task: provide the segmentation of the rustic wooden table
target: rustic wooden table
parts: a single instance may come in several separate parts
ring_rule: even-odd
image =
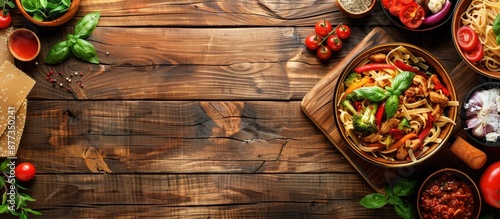
[[[33,162],[38,172],[35,180],[28,184],[28,194],[38,200],[29,205],[44,214],[33,218],[333,218],[399,218],[391,205],[378,209],[366,209],[357,203],[363,196],[376,191],[302,110],[301,102],[307,93],[358,44],[375,28],[380,28],[395,41],[413,43],[431,52],[440,59],[448,71],[452,72],[462,62],[451,41],[450,23],[430,33],[411,33],[398,28],[389,22],[378,3],[370,16],[360,19],[349,19],[338,11],[334,0],[308,1],[255,1],[117,0],[82,0],[77,16],[62,27],[42,28],[28,25],[17,10],[12,11],[15,27],[29,27],[37,32],[43,45],[38,62],[15,63],[38,82],[29,95],[26,127],[17,156],[19,161]],[[101,11],[99,25],[88,39],[96,48],[100,61],[98,65],[82,62],[73,57],[59,65],[47,65],[42,62],[51,45],[63,40],[82,16],[93,11]],[[313,32],[314,23],[325,18],[334,24],[345,23],[352,27],[352,35],[328,62],[321,62],[303,44],[305,37]],[[72,82],[81,81],[85,87],[74,86],[71,92],[53,85],[45,79],[50,70],[68,75],[81,72]],[[455,76],[455,82],[470,85],[486,80],[463,65],[460,74],[467,82],[462,82]],[[498,156],[490,156],[489,161],[500,160]]]

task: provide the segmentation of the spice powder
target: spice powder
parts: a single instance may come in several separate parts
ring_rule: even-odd
[[[358,13],[366,11],[370,7],[371,3],[371,0],[336,0],[339,1],[343,5],[346,10],[352,13]]]

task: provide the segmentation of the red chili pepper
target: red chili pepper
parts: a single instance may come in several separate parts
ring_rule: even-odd
[[[425,79],[429,79],[429,76],[425,74],[425,73],[418,70],[409,65],[408,65],[401,60],[397,59],[394,63],[396,67],[404,71],[409,71],[419,75],[425,78]]]
[[[370,63],[372,64],[368,64],[360,66],[359,66],[355,68],[354,69],[355,72],[360,73],[372,70],[392,69],[394,69],[396,67],[390,64],[380,63]]]
[[[391,135],[395,140],[399,140],[400,139],[405,135],[403,131],[397,128],[393,128],[389,130],[389,135]]]
[[[361,102],[359,101],[355,101],[354,104],[354,108],[355,108],[357,112],[361,112],[363,106]]]
[[[377,127],[380,127],[383,119],[383,116],[385,112],[385,101],[380,104],[379,104],[378,108],[376,112],[376,116],[375,118]]]
[[[434,124],[434,119],[431,113],[427,113],[428,117],[428,120],[425,127],[420,132],[417,137],[420,141],[420,145],[419,148],[420,150],[423,149],[423,141],[425,138],[430,132],[430,131]]]
[[[449,96],[450,94],[449,90],[443,85],[441,83],[437,76],[438,75],[432,75],[430,78],[432,82],[435,86],[436,91],[437,90],[441,90],[442,92],[445,96]]]

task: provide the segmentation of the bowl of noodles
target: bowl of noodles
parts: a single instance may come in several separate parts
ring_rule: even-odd
[[[339,131],[345,142],[352,151],[367,161],[380,166],[396,168],[414,165],[422,162],[436,153],[443,145],[450,136],[454,127],[459,108],[459,104],[453,83],[448,73],[441,63],[430,53],[414,45],[405,43],[385,43],[366,49],[354,58],[345,68],[338,79],[333,98],[335,122]]]
[[[485,76],[496,79],[500,79],[500,26],[494,26],[495,19],[499,19],[500,7],[500,2],[497,0],[462,0],[457,6],[452,18],[452,35],[455,48],[465,63],[475,71]],[[466,39],[473,39],[477,37],[477,40],[469,40],[472,41],[477,41],[477,47],[470,49],[460,44]],[[466,29],[466,27],[472,29],[476,36],[464,34],[459,34],[462,29]]]

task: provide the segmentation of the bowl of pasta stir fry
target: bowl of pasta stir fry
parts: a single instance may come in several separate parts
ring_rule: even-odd
[[[379,45],[366,49],[350,62],[341,74],[337,82],[333,98],[335,119],[338,129],[348,146],[352,151],[371,163],[386,167],[402,167],[409,166],[422,162],[437,152],[450,136],[454,127],[459,108],[459,104],[453,83],[448,73],[441,63],[430,53],[416,46],[405,43],[390,43]]]
[[[455,48],[465,63],[475,71],[485,76],[496,79],[500,79],[500,2],[497,0],[461,0],[458,4],[452,18],[452,35]]]

